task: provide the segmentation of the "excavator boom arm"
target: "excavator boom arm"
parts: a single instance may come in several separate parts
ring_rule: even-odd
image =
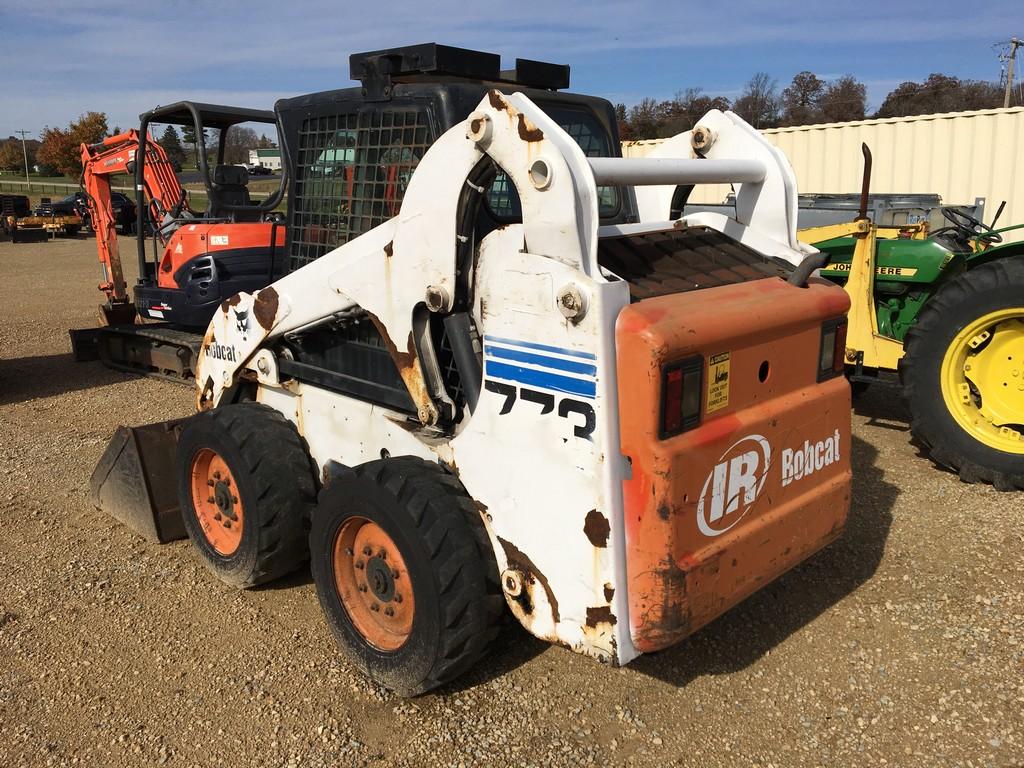
[[[102,274],[102,281],[99,287],[107,296],[107,308],[104,312],[108,320],[115,305],[131,305],[123,275],[116,232],[116,221],[112,205],[110,180],[112,176],[133,174],[140,138],[138,132],[134,129],[106,138],[96,144],[82,144],[80,149],[83,169],[82,184],[96,237],[98,255]],[[143,167],[144,177],[144,193],[153,221],[159,221],[170,211],[178,212],[187,205],[184,191],[163,148],[150,135],[146,142],[147,157]]]

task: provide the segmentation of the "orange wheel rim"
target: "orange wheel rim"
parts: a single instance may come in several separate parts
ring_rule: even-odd
[[[221,556],[230,556],[236,552],[241,542],[244,522],[244,511],[236,481],[226,463],[220,455],[211,449],[202,449],[193,456],[191,467],[191,491],[193,505],[203,534],[210,546]]]
[[[383,651],[395,651],[403,645],[411,633],[415,610],[415,603],[411,581],[402,555],[392,539],[379,525],[365,518],[353,517],[344,522],[337,533],[333,549],[333,561],[335,585],[343,606],[356,629],[371,646]]]

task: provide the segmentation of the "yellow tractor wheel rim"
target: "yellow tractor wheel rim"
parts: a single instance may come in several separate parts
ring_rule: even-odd
[[[947,408],[956,421],[971,437],[992,448],[1024,456],[1024,332],[1024,307],[998,310],[979,317],[958,333],[944,355],[940,374],[942,395]]]

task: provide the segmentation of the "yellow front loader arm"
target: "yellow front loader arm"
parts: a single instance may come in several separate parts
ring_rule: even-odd
[[[876,248],[880,229],[891,229],[877,227],[867,218],[859,219],[852,222],[826,226],[800,231],[800,239],[806,242],[814,243],[841,237],[854,237],[856,242],[847,280],[844,287],[851,300],[851,307],[848,314],[848,330],[845,360],[848,365],[855,365],[859,362],[866,367],[887,370],[895,370],[904,353],[904,348],[902,343],[879,334],[874,297],[874,285],[876,269]],[[899,227],[902,231],[908,227]]]

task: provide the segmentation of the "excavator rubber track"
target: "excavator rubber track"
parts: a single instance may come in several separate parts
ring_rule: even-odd
[[[70,331],[75,361],[100,360],[106,367],[131,373],[189,384],[194,381],[196,363],[202,342],[202,336],[196,333],[182,330],[166,324],[125,324]]]

